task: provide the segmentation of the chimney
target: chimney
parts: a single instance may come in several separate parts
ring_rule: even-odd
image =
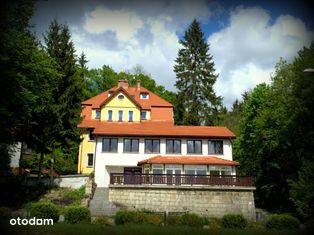
[[[136,82],[136,90],[139,91],[140,91],[141,86],[141,82],[142,81],[138,80]]]
[[[118,83],[118,88],[123,87],[121,88],[128,89],[129,83],[129,81],[127,80],[119,80]]]

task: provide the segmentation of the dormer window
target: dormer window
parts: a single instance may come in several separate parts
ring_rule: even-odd
[[[147,118],[147,112],[145,111],[141,111],[141,118],[142,120],[146,120]]]
[[[147,93],[141,93],[140,95],[140,99],[149,99],[149,94]]]
[[[109,97],[115,92],[111,91],[108,93],[108,97]]]
[[[124,95],[119,95],[118,98],[121,102],[124,98]]]
[[[95,113],[95,119],[100,119],[101,113],[101,111],[100,110],[96,110]]]

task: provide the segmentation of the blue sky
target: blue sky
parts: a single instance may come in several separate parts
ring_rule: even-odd
[[[171,90],[175,90],[174,85],[176,78],[173,67],[180,46],[178,41],[194,18],[199,19],[206,40],[210,45],[209,53],[213,55],[216,71],[220,75],[215,85],[216,93],[224,97],[224,103],[228,108],[236,98],[241,98],[241,94],[262,82],[269,83],[271,75],[274,71],[274,67],[281,57],[289,61],[293,59],[303,46],[308,46],[314,38],[314,27],[311,15],[311,7],[299,1],[251,1],[247,0],[211,1],[202,0],[190,1],[168,1],[164,0],[147,1],[143,0],[107,1],[96,0],[58,1],[47,0],[38,2],[31,22],[35,25],[34,29],[39,37],[48,30],[49,24],[53,18],[57,18],[60,23],[65,23],[69,25],[74,43],[78,54],[84,51],[87,56],[89,68],[98,68],[105,64],[110,66],[117,71],[131,70],[135,66],[139,64],[160,84]]]

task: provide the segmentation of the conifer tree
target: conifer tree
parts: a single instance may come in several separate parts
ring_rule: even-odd
[[[58,112],[61,118],[61,128],[56,137],[56,142],[60,143],[63,148],[67,152],[72,152],[75,156],[75,150],[79,142],[80,134],[77,126],[80,121],[81,103],[83,100],[83,78],[80,74],[78,62],[75,53],[75,49],[68,26],[65,24],[59,24],[55,18],[49,26],[49,31],[44,35],[45,41],[45,47],[48,54],[56,63],[59,71],[62,75],[57,82],[57,90],[54,96],[54,101],[58,107]]]
[[[221,97],[217,96],[216,95],[213,89],[215,83],[218,76],[215,72],[213,58],[209,53],[209,46],[205,41],[203,32],[201,30],[199,22],[195,18],[186,32],[185,31],[184,39],[179,41],[183,48],[179,50],[178,56],[174,68],[177,78],[176,85],[178,92],[177,106],[181,107],[180,113],[181,117],[179,117],[178,124],[191,125],[213,125],[221,105]]]

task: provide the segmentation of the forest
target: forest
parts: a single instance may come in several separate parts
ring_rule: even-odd
[[[287,62],[283,57],[274,66],[275,70],[269,84],[260,84],[244,93],[241,100],[235,100],[229,111],[223,104],[223,97],[217,96],[213,87],[218,77],[215,71],[214,59],[210,54],[210,46],[206,42],[198,21],[194,20],[186,31],[183,39],[179,41],[182,47],[179,51],[174,67],[176,75],[175,91],[169,91],[159,85],[140,64],[129,70],[117,72],[108,65],[104,65],[100,68],[87,68],[88,59],[84,53],[78,55],[67,24],[53,20],[46,32],[42,42],[37,38],[29,22],[34,10],[34,1],[24,0],[17,4],[13,1],[4,2],[0,16],[0,77],[2,92],[0,104],[0,175],[7,175],[13,143],[18,141],[26,143],[35,152],[30,160],[22,162],[22,167],[49,167],[54,161],[54,169],[62,174],[75,173],[78,149],[80,141],[80,131],[77,127],[81,119],[81,102],[114,86],[119,79],[127,79],[132,86],[139,79],[142,85],[174,105],[174,120],[177,125],[213,125],[226,126],[238,136],[233,142],[234,159],[241,163],[237,174],[253,176],[255,188],[255,202],[257,207],[277,212],[289,212],[303,219],[314,218],[314,130],[313,126],[314,116],[314,73],[309,70],[314,68],[314,42],[308,47],[301,48],[293,61]]]

